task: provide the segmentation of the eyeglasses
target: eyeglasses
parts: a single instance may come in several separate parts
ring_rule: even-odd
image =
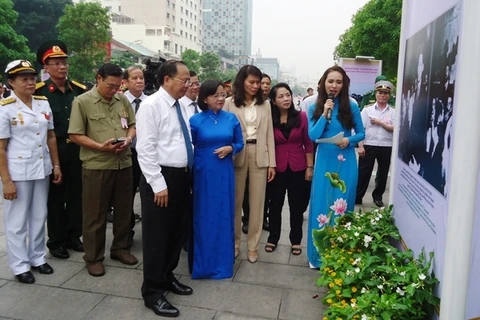
[[[117,85],[111,84],[104,82],[108,89],[111,90],[119,90],[121,86],[122,85]]]
[[[194,82],[196,83],[192,83],[191,86],[194,87],[200,87],[201,85],[201,83],[199,82]]]
[[[67,66],[69,65],[68,62],[64,61],[60,62],[50,63],[46,65],[58,67],[63,66]]]
[[[174,77],[170,77],[173,79],[183,83],[184,85],[184,86],[188,87],[192,86],[192,81],[190,79],[186,80],[184,80]]]
[[[223,94],[216,94],[212,96],[216,99],[216,100],[225,99],[227,98],[227,94],[225,93],[221,93]]]

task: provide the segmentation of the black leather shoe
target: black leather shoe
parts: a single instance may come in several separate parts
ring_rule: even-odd
[[[193,289],[185,285],[181,284],[178,280],[173,280],[175,281],[172,281],[168,289],[171,292],[178,295],[190,295],[193,293]]]
[[[164,296],[162,296],[152,305],[148,305],[145,301],[145,306],[148,308],[152,309],[155,314],[159,316],[168,317],[177,317],[179,314],[179,310],[169,303]]]
[[[55,257],[59,259],[67,259],[70,257],[68,252],[64,246],[60,246],[60,247],[49,249],[49,251],[53,257]]]
[[[37,271],[41,274],[53,274],[54,272],[53,268],[47,263],[41,265],[39,266],[35,266],[37,267],[32,266],[32,269]]]
[[[242,227],[242,231],[244,234],[248,234],[248,224],[243,224]]]
[[[28,284],[32,284],[35,282],[35,278],[33,274],[29,271],[26,272],[21,274],[16,275],[17,280],[22,283]]]
[[[363,201],[361,200],[357,200],[356,198],[355,203],[355,205],[362,205]]]
[[[67,248],[72,249],[77,252],[84,252],[84,247],[82,242],[77,238],[73,239],[72,239],[67,242]]]
[[[378,207],[384,207],[384,204],[382,200],[374,200],[374,204]]]

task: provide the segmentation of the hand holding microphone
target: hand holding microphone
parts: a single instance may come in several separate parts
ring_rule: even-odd
[[[334,100],[334,95],[333,93],[329,93],[326,101],[324,107],[326,114],[326,118],[329,123],[331,122],[332,110],[332,109],[334,105],[333,98]]]

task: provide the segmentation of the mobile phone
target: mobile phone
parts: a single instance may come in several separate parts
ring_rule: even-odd
[[[116,139],[110,143],[113,145],[123,142],[127,141],[126,140],[125,138],[120,138]]]

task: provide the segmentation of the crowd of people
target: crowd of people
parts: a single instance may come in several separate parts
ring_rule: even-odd
[[[381,167],[373,196],[376,204],[381,205],[388,171],[394,116],[387,101],[394,88],[387,80],[374,84],[378,101],[360,112],[357,103],[349,97],[349,79],[342,67],[336,66],[327,69],[319,81],[317,95],[312,90],[299,108],[289,84],[279,83],[271,87],[271,78],[253,65],[243,65],[233,81],[207,80],[200,84],[198,76],[181,61],[170,60],[162,63],[157,74],[157,91],[149,96],[144,94],[145,82],[142,70],[134,66],[123,70],[118,66],[108,63],[101,66],[96,74],[96,86],[87,91],[82,84],[68,79],[68,57],[66,44],[55,40],[41,46],[36,57],[51,78],[42,82],[36,83],[37,72],[27,60],[16,60],[9,64],[5,72],[12,95],[0,101],[0,174],[3,184],[6,238],[9,264],[19,282],[35,283],[32,270],[51,275],[55,270],[46,262],[46,246],[54,258],[69,259],[68,249],[83,252],[88,273],[96,278],[104,275],[107,214],[113,206],[113,238],[109,257],[128,265],[135,265],[139,260],[129,251],[133,243],[135,220],[133,202],[138,187],[140,192],[144,275],[141,293],[146,306],[159,316],[177,316],[180,311],[164,298],[167,291],[181,295],[191,295],[193,289],[179,282],[173,273],[178,264],[182,247],[187,248],[189,269],[193,279],[220,279],[233,277],[234,262],[240,253],[241,233],[246,233],[247,260],[253,264],[259,259],[261,229],[268,229],[269,235],[263,251],[273,255],[281,236],[282,214],[286,193],[289,205],[291,254],[302,255],[303,215],[309,206],[307,254],[311,267],[318,268],[321,262],[312,240],[312,229],[318,228],[318,214],[327,212],[332,204],[324,197],[331,183],[323,175],[339,168],[338,161],[343,161],[339,172],[347,186],[347,193],[338,196],[346,199],[349,211],[364,197],[375,158]],[[331,138],[342,132],[344,138],[334,143],[317,143],[318,139]],[[355,149],[359,145],[360,169],[357,164]],[[48,240],[45,244],[45,220],[48,226]],[[121,93],[122,84],[128,89]]]

